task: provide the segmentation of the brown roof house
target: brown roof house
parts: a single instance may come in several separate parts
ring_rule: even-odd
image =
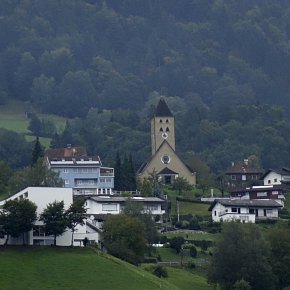
[[[227,179],[227,183],[226,183],[228,187],[241,187],[250,186],[254,184],[259,183],[258,181],[263,174],[263,171],[255,168],[250,165],[248,159],[246,159],[241,162],[236,163],[236,164],[232,163],[232,165],[226,172]]]
[[[174,117],[163,98],[160,98],[159,102],[156,108],[155,113],[151,121],[151,143],[152,151],[151,156],[140,168],[137,173],[139,177],[144,178],[149,177],[151,173],[156,172],[159,178],[166,184],[172,183],[176,177],[183,177],[192,185],[196,185],[196,174],[190,170],[184,162],[177,156],[175,149],[175,134]]]

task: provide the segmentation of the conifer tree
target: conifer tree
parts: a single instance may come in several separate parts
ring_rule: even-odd
[[[43,149],[40,143],[39,138],[37,135],[34,145],[34,147],[32,153],[32,157],[31,166],[34,166],[39,158],[43,157]]]
[[[122,180],[122,167],[121,160],[119,152],[117,152],[116,157],[114,168],[114,172],[115,176],[114,181],[114,189],[118,191],[122,190],[122,184],[121,186]]]

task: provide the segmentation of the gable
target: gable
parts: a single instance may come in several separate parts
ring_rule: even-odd
[[[140,175],[146,175],[143,177],[150,176],[148,175],[156,170],[156,173],[163,172],[173,172],[187,179],[191,184],[195,184],[195,173],[191,172],[168,143],[166,139],[161,145],[157,151],[151,158],[146,165],[141,168],[143,169],[139,171]],[[194,176],[194,181],[192,180]]]

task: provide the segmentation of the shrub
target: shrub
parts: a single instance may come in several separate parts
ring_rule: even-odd
[[[197,251],[196,247],[192,245],[190,248],[190,256],[194,258],[197,256]]]
[[[166,269],[166,268],[163,267],[159,265],[155,267],[154,266],[152,273],[158,277],[160,278],[164,277],[164,278],[168,277],[168,273]]]
[[[192,269],[196,268],[196,266],[194,262],[188,262],[186,265],[187,268]]]

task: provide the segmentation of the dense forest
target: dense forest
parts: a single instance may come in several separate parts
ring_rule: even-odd
[[[52,131],[39,133],[52,137],[52,146],[85,145],[90,154],[99,154],[106,165],[112,165],[117,152],[128,155],[132,153],[136,166],[140,165],[150,153],[150,119],[158,98],[164,95],[176,118],[177,150],[185,160],[194,155],[203,160],[215,174],[224,171],[232,161],[238,161],[249,156],[256,156],[262,168],[290,166],[290,81],[290,1],[242,0],[103,0],[0,0],[0,105],[14,98],[30,103],[38,112],[61,115],[68,118],[65,130],[59,134]],[[24,166],[29,162],[28,145],[24,139],[5,130],[0,130],[0,159],[6,159],[14,167]],[[11,142],[15,138],[19,138],[17,148],[12,153]]]

